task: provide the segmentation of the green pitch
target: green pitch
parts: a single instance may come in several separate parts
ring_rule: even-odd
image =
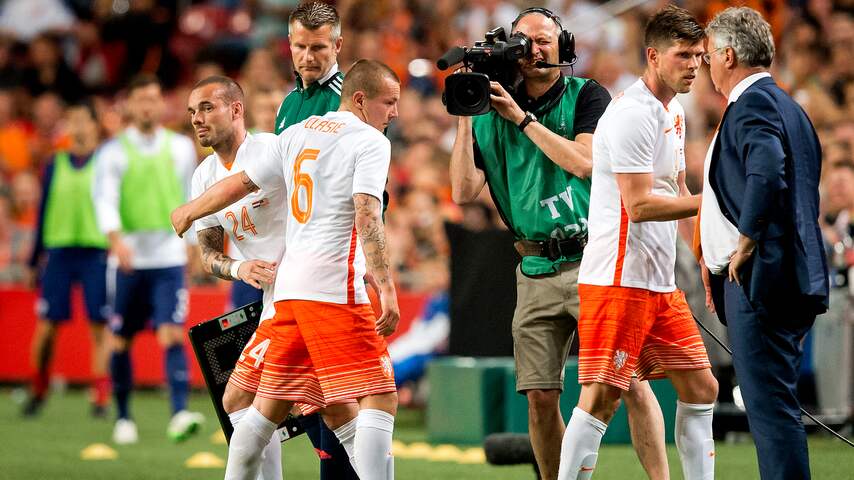
[[[50,396],[41,416],[34,419],[22,419],[12,389],[0,389],[0,479],[112,480],[117,479],[222,479],[224,468],[190,468],[186,466],[188,459],[205,459],[204,451],[214,455],[213,459],[226,460],[227,447],[216,441],[218,426],[207,395],[195,393],[191,398],[191,407],[206,414],[207,421],[200,434],[181,444],[175,444],[167,440],[165,430],[169,415],[166,395],[158,392],[145,392],[133,396],[132,407],[139,430],[140,444],[121,447],[111,444],[112,421],[90,419],[87,397],[82,391]],[[494,467],[480,463],[465,463],[424,459],[430,457],[456,458],[454,452],[476,453],[463,446],[459,450],[449,447],[428,449],[423,445],[418,448],[407,448],[409,458],[396,458],[396,477],[403,480],[436,479],[447,480],[486,479],[534,479],[531,467]],[[814,479],[848,479],[854,469],[854,450],[835,440],[824,437],[816,437],[811,440],[811,458]],[[720,441],[717,446],[717,478],[758,479],[754,448],[751,443],[727,444]],[[645,478],[631,447],[606,446],[601,450],[595,480]],[[318,459],[304,436],[285,443],[283,453],[286,480],[318,479]],[[394,438],[408,446],[426,439],[422,413],[415,411],[403,411],[399,416]],[[80,452],[96,443],[106,444],[118,455],[116,459],[82,460]],[[670,448],[669,455],[673,479],[682,478],[676,448]],[[477,461],[476,456],[468,455],[468,461]]]

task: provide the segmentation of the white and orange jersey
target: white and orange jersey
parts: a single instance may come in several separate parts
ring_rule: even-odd
[[[666,107],[650,91],[641,79],[614,98],[599,121],[593,139],[593,163],[588,240],[584,252],[579,274],[579,283],[606,286],[618,286],[640,288],[658,292],[669,292],[675,290],[675,261],[677,221],[630,223],[622,201],[615,174],[620,173],[653,173],[652,194],[675,197],[679,195],[678,174],[685,169],[684,145],[685,131],[684,110],[675,98]]]
[[[261,191],[284,187],[287,192],[286,249],[275,284],[274,300],[308,300],[342,304],[364,304],[369,302],[363,279],[366,269],[365,258],[356,234],[353,194],[362,193],[381,199],[390,164],[390,142],[382,133],[360,120],[351,112],[339,111],[311,117],[290,127],[282,133],[269,154],[260,161],[245,165],[245,172]]]
[[[230,243],[239,253],[236,258],[251,260],[255,259],[270,262],[280,262],[285,249],[285,196],[284,184],[254,192],[228,207],[214,214],[200,219],[195,222],[196,231],[221,226],[229,238]],[[229,168],[225,167],[216,154],[209,155],[195,170],[192,180],[192,197],[196,198],[215,183],[227,177],[241,172],[250,164],[261,161],[271,150],[271,146],[279,140],[274,134],[260,133],[253,135],[247,134],[237,153],[234,161]],[[261,319],[271,318],[274,314],[271,286],[264,288],[264,308]]]

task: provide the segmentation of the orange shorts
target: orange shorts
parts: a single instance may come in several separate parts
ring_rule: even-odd
[[[347,305],[301,300],[286,300],[275,303],[276,313],[274,317],[261,323],[240,357],[229,381],[242,390],[256,392],[256,396],[297,402],[304,414],[328,405],[344,403],[369,395],[396,392],[393,372],[385,340],[375,332],[375,315],[370,305]]]
[[[600,286],[580,284],[578,288],[581,305],[578,324],[579,342],[579,383],[602,383],[628,390],[631,378],[635,373],[640,380],[663,378],[667,370],[690,370],[711,368],[705,347],[683,293],[678,290],[667,293],[659,293],[643,289],[611,286]]]

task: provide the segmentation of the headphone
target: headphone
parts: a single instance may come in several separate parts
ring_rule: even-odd
[[[560,18],[551,11],[542,7],[533,7],[522,10],[511,24],[511,28],[514,29],[521,18],[530,14],[538,13],[550,19],[556,24],[560,31],[558,37],[559,60],[560,64],[556,65],[550,64],[548,65],[559,67],[570,66],[575,64],[577,60],[577,56],[575,52],[575,39],[572,33],[564,29],[561,23]]]

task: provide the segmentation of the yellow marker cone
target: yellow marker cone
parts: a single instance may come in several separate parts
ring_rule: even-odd
[[[213,434],[211,435],[210,439],[211,443],[215,444],[216,445],[223,445],[227,444],[227,442],[223,431],[222,430],[218,430]]]
[[[205,468],[225,468],[225,461],[216,455],[210,452],[199,452],[190,457],[184,464],[188,468],[200,469]]]
[[[468,464],[486,464],[486,459],[485,454],[483,449],[479,447],[475,447],[473,448],[469,448],[463,451],[460,460],[459,458],[459,463]]]
[[[114,449],[103,443],[97,443],[90,445],[83,449],[80,454],[82,460],[113,460],[118,458],[118,454]]]
[[[428,444],[423,442],[414,442],[403,452],[399,453],[395,453],[395,456],[400,456],[398,457],[405,458],[426,459],[430,455],[432,451],[432,447]]]
[[[458,462],[462,455],[461,450],[456,446],[447,444],[443,444],[435,447],[427,458],[431,461],[448,462]]]
[[[398,440],[393,440],[392,445],[392,456],[400,456],[404,459],[408,453],[408,446],[402,442]]]

